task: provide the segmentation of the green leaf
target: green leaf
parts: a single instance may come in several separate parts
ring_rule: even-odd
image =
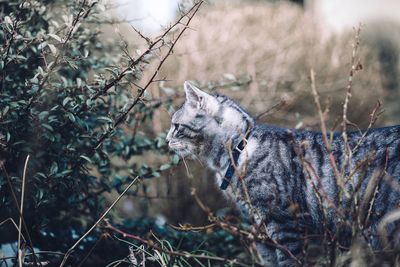
[[[48,44],[48,46],[54,56],[55,55],[57,54],[57,48],[52,44]]]
[[[48,34],[48,36],[56,40],[61,43],[62,41],[61,37],[57,36],[59,35],[54,34],[50,34],[52,33]]]
[[[39,120],[44,120],[47,116],[48,118],[49,112],[48,111],[43,111],[39,113]]]
[[[43,42],[38,45],[38,49],[41,50],[47,46],[49,44],[45,41]]]
[[[172,166],[169,164],[164,164],[162,165],[161,165],[159,169],[161,170],[159,171],[163,171],[168,169]]]
[[[47,129],[52,132],[54,131],[53,127],[51,125],[44,123],[43,122],[42,127],[43,127]]]
[[[71,122],[76,122],[76,118],[75,118],[74,114],[70,113],[68,113],[68,117]]]
[[[179,156],[175,154],[175,155],[172,156],[171,162],[175,165],[177,165],[178,164],[180,160]]]
[[[80,155],[80,159],[81,158],[85,160],[90,163],[92,163],[91,159],[89,157],[82,155]]]
[[[50,172],[52,175],[57,173],[58,171],[58,164],[55,162],[53,162],[50,169]]]
[[[112,123],[113,122],[112,119],[109,118],[104,116],[100,116],[99,118],[98,116],[96,120],[98,121]]]
[[[8,24],[12,25],[13,23],[10,17],[9,16],[5,16],[4,18],[4,22],[7,24]]]
[[[62,105],[65,106],[73,99],[71,97],[67,97],[63,100]]]

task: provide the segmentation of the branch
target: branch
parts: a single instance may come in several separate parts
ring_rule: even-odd
[[[37,92],[30,99],[27,106],[26,105],[25,111],[29,110],[33,103],[39,95],[42,89],[52,73],[58,65],[60,59],[63,55],[64,49],[70,40],[77,26],[81,19],[82,18],[86,18],[90,12],[97,2],[93,2],[87,10],[84,9],[86,2],[86,0],[82,0],[82,3],[78,13],[77,14],[74,18],[72,22],[71,26],[69,30],[63,39],[63,41],[61,45],[61,48],[57,54],[53,62],[54,62],[47,70],[40,83],[39,84]]]
[[[235,259],[229,259],[221,257],[215,256],[202,255],[198,255],[187,252],[179,252],[166,249],[163,248],[153,242],[154,241],[144,239],[136,235],[131,234],[123,231],[111,225],[110,223],[106,222],[106,226],[104,228],[109,230],[120,234],[125,238],[129,238],[139,242],[140,243],[145,245],[160,252],[165,253],[169,255],[178,256],[188,258],[193,258],[207,260],[222,262],[227,263],[233,265],[246,267],[251,266],[240,262]],[[256,266],[260,266],[262,265],[258,265]]]
[[[342,129],[342,135],[345,147],[344,146],[345,152],[345,159],[342,168],[343,175],[344,175],[346,166],[351,162],[352,151],[350,147],[348,142],[347,131],[347,125],[349,121],[347,117],[349,101],[352,95],[352,89],[353,79],[355,71],[362,69],[362,66],[360,62],[355,63],[356,54],[360,44],[361,23],[356,30],[355,28],[355,40],[353,44],[353,47],[351,61],[351,68],[349,73],[348,82],[345,99],[344,101],[343,108]]]
[[[194,198],[196,202],[203,211],[208,214],[208,218],[211,223],[214,223],[226,231],[230,233],[235,236],[239,236],[243,238],[252,242],[254,241],[258,241],[280,250],[281,251],[292,259],[298,264],[301,265],[301,263],[297,257],[291,253],[289,249],[272,239],[265,233],[258,233],[256,232],[252,233],[242,229],[239,227],[230,223],[219,220],[218,218],[214,216],[209,208],[205,206],[196,193],[196,191],[193,187],[191,194]],[[258,262],[254,264],[259,265]]]
[[[133,179],[133,180],[126,188],[110,206],[100,217],[86,233],[81,237],[80,237],[78,241],[76,241],[74,245],[66,252],[60,267],[64,266],[69,256],[77,246],[92,230],[96,228],[96,227],[105,217],[111,210],[114,207],[130,188],[130,187],[134,185],[139,178],[138,175],[137,177]]]
[[[26,233],[27,237],[29,241],[29,247],[31,248],[32,254],[34,257],[34,262],[39,261],[39,259],[35,253],[33,248],[34,248],[31,237],[29,233],[28,228],[24,219],[21,212],[20,213],[20,208],[15,192],[13,187],[12,182],[5,168],[4,164],[0,162],[1,168],[6,178],[8,185],[10,188],[11,193],[14,203],[15,203],[18,214],[22,221],[22,226],[23,226]]]
[[[340,183],[340,177],[335,158],[332,151],[331,144],[328,139],[327,129],[326,126],[325,121],[325,117],[321,107],[319,96],[318,92],[315,85],[315,73],[313,69],[310,70],[311,86],[312,92],[314,100],[314,102],[316,106],[320,120],[320,125],[322,133],[323,141],[328,153],[329,157],[330,164],[334,173],[334,175],[336,179],[336,181]]]
[[[163,65],[168,57],[172,54],[173,49],[177,42],[181,37],[188,27],[188,26],[195,15],[197,13],[203,2],[204,1],[200,1],[193,6],[191,10],[195,9],[188,18],[188,20],[185,24],[183,29],[181,30],[179,34],[172,43],[169,49],[166,54],[161,60],[153,74],[144,87],[140,88],[138,94],[133,102],[121,116],[117,118],[110,129],[102,135],[96,144],[93,149],[95,150],[101,146],[103,142],[107,139],[114,130],[117,127],[123,122],[131,110],[134,108],[141,98],[146,90],[154,80]],[[115,80],[108,85],[104,87],[108,89],[112,87],[117,80]],[[187,13],[180,18],[176,24],[181,22],[180,21],[183,17],[187,16]],[[119,75],[121,76],[124,72]]]
[[[109,82],[104,85],[104,87],[91,97],[90,100],[94,100],[101,96],[106,94],[108,90],[118,83],[126,74],[133,67],[143,60],[146,55],[150,54],[157,44],[164,41],[164,39],[177,25],[181,24],[181,21],[194,10],[193,14],[189,18],[188,22],[186,23],[185,28],[180,32],[182,33],[186,30],[191,20],[197,12],[203,2],[202,0],[194,5],[189,11],[181,16],[175,23],[168,27],[162,35],[158,37],[156,41],[150,43],[150,45],[147,50],[140,55],[136,60],[131,61],[129,65],[115,78]],[[181,37],[181,33],[176,39],[172,46],[174,46],[177,40]],[[157,70],[158,71],[161,66],[164,63],[162,62]],[[148,40],[148,38],[143,36],[144,40]],[[165,56],[168,57],[170,52]],[[133,28],[135,31],[137,29]],[[78,113],[81,111],[79,109]]]

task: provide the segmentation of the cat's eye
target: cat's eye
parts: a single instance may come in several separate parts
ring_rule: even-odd
[[[179,131],[181,127],[180,128],[180,124],[175,123],[173,124],[174,126],[174,132],[176,135]]]

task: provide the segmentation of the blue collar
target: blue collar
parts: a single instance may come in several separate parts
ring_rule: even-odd
[[[220,190],[224,190],[228,187],[235,172],[235,166],[237,167],[239,157],[241,153],[247,144],[247,140],[250,134],[249,130],[246,135],[242,141],[233,149],[232,150],[232,160],[229,165],[222,182],[220,186]]]

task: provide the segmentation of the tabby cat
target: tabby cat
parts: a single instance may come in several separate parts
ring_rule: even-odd
[[[345,143],[341,134],[333,134],[329,153],[324,143],[322,133],[303,130],[290,130],[267,125],[259,125],[248,113],[226,96],[216,94],[212,95],[202,91],[185,81],[186,100],[182,107],[173,114],[171,125],[167,138],[171,149],[183,157],[195,155],[205,161],[215,173],[217,182],[226,197],[232,200],[261,227],[263,225],[265,234],[270,238],[270,242],[259,242],[256,247],[266,266],[294,266],[306,263],[305,248],[312,240],[324,236],[330,240],[339,240],[343,246],[349,246],[352,230],[351,220],[355,221],[364,234],[367,243],[375,250],[383,249],[383,237],[393,247],[400,240],[395,222],[386,219],[388,214],[399,206],[400,194],[394,188],[400,181],[400,126],[372,129],[366,132],[347,132],[348,143]],[[346,147],[352,150],[351,158],[346,159]],[[338,170],[333,172],[335,164]]]

